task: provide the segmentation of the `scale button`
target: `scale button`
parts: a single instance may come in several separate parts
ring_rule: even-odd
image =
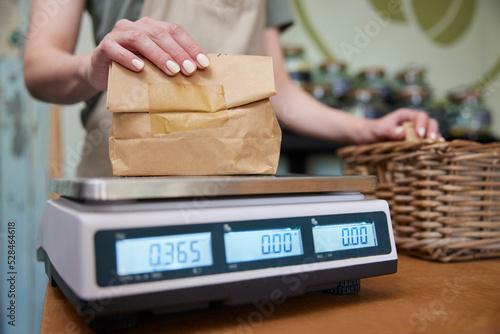
[[[122,240],[126,238],[126,237],[125,233],[120,232],[116,232],[118,233],[115,233],[115,236],[116,240]]]

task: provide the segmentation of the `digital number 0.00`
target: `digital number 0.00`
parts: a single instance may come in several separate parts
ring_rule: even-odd
[[[357,222],[353,223],[326,225],[318,225],[313,227],[313,237],[315,252],[319,253],[340,251],[361,248],[377,246],[377,240],[374,222]]]
[[[261,242],[261,250],[264,255],[273,253],[274,254],[279,254],[283,252],[288,253],[292,252],[292,234],[288,232],[288,233],[281,234],[283,233],[267,234],[262,235]]]
[[[368,242],[368,232],[366,226],[355,226],[350,228],[346,227],[342,228],[342,245],[345,246],[366,245]]]
[[[224,234],[224,240],[227,264],[235,263],[265,260],[281,258],[302,255],[303,251],[300,228],[293,227],[286,228],[259,230],[241,231],[228,232]]]

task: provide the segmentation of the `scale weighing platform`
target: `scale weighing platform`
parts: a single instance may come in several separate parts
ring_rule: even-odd
[[[39,261],[43,261],[51,283],[57,286],[95,331],[123,329],[131,326],[139,312],[150,311],[157,313],[181,311],[208,306],[212,303],[234,305],[267,300],[274,301],[314,291],[347,294],[358,292],[361,278],[396,273],[397,257],[388,205],[384,200],[366,200],[361,192],[377,188],[375,176],[346,177],[342,176],[234,176],[228,177],[197,177],[62,179],[51,179],[50,190],[62,196],[58,199],[48,201],[44,209],[37,236],[37,255]]]

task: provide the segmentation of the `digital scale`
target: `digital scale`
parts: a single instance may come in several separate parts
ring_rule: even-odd
[[[65,296],[96,330],[103,330],[102,325],[115,318],[113,330],[131,326],[138,312],[151,311],[155,313],[172,312],[205,307],[213,303],[234,305],[301,295],[307,292],[324,290],[331,293],[348,294],[359,291],[359,279],[397,272],[397,258],[388,205],[384,200],[366,200],[361,192],[377,188],[376,177],[313,176],[242,176],[238,177],[183,177],[143,178],[52,179],[49,190],[61,195],[59,199],[47,201],[37,235],[37,253],[39,261],[43,261],[51,283],[59,286]]]

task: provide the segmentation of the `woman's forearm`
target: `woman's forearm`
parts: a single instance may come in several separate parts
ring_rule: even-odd
[[[298,87],[290,83],[278,87],[278,95],[271,98],[275,111],[282,125],[291,130],[309,136],[331,141],[349,143],[362,143],[370,140],[362,135],[365,120],[360,120],[349,114],[326,106],[316,100],[306,92]]]
[[[27,88],[34,97],[43,101],[60,104],[70,104],[82,101],[99,92],[91,86],[86,76],[86,70],[90,61],[90,55],[73,55],[59,49],[46,47],[42,48],[37,53],[36,45],[32,45],[33,50],[28,53],[24,60],[24,74]]]
[[[47,16],[47,6],[44,0],[31,0],[30,27],[24,51],[24,57],[23,72],[27,88],[34,97],[43,101],[61,104],[75,103],[87,99],[98,91],[91,86],[87,73],[90,66],[90,55],[74,55],[82,14],[85,7],[85,0],[73,0],[58,4],[57,10],[51,12],[51,19],[40,23],[37,17]]]

